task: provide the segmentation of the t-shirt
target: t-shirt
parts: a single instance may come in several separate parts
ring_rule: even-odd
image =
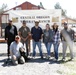
[[[15,55],[17,57],[21,56],[20,55],[19,49],[24,46],[23,45],[20,41],[18,44],[14,41],[15,42],[12,42],[10,46],[10,50],[12,51],[13,55]]]
[[[41,35],[43,34],[42,30],[39,26],[37,29],[34,25],[34,28],[33,26],[31,30],[32,38],[36,43],[37,41],[38,43],[39,39],[41,39]]]
[[[28,27],[24,27],[22,26],[19,30],[20,33],[21,31],[21,35],[24,39],[25,38],[27,37],[29,32],[30,32],[30,29]]]

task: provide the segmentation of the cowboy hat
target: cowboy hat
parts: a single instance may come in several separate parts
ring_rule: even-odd
[[[55,22],[52,26],[52,27],[56,25],[57,27],[60,26],[56,23]]]

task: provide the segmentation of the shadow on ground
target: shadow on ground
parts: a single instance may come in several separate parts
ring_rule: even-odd
[[[25,62],[25,64],[30,63],[43,63],[48,62],[50,64],[56,64],[54,63],[59,64],[63,64],[72,60],[69,59],[65,61],[64,61],[60,59],[57,61],[53,59],[47,59],[46,56],[48,54],[45,53],[43,54],[44,58],[42,60],[39,56],[39,53],[37,53],[36,56],[37,57],[33,59],[32,57],[29,61],[28,59],[28,62]],[[6,67],[7,66],[11,67],[9,66],[13,66],[11,60],[3,59],[1,61],[0,59],[0,63],[2,63],[2,65],[0,66]],[[4,57],[2,56],[7,56],[7,54],[5,53],[0,53],[0,56]],[[62,53],[59,53],[59,57],[63,58],[62,57]],[[70,55],[71,54],[67,53],[67,57],[70,57]],[[54,53],[53,54],[52,52],[51,57],[54,57]],[[32,54],[31,53],[31,55],[32,55]]]
[[[9,66],[13,66],[11,60],[5,59],[1,60],[0,59],[0,63],[2,63],[1,67],[2,66],[4,67],[8,66],[11,67]]]
[[[0,53],[0,58],[2,56],[3,57],[7,56],[7,53]]]

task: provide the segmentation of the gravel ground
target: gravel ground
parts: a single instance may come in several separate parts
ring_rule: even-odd
[[[65,65],[60,62],[62,62],[60,57],[58,62],[55,62],[53,59],[55,58],[51,57],[51,59],[47,60],[49,59],[43,58],[45,59],[40,59],[39,55],[38,57],[37,55],[36,58],[32,59],[31,57],[31,60],[28,60],[30,61],[22,65],[18,64],[20,65],[15,66],[8,64],[10,65],[5,65],[4,61],[5,62],[7,58],[6,54],[7,52],[6,48],[7,50],[7,45],[5,43],[1,43],[0,46],[0,51],[1,49],[0,54],[0,75],[67,75],[69,74],[64,74],[65,71],[70,71],[67,67],[63,66]],[[60,44],[59,51],[60,53],[62,48]],[[43,52],[46,53],[46,51],[44,47],[43,46],[44,50]],[[38,54],[38,49],[37,52]]]
[[[11,65],[3,66],[3,62],[1,63],[0,64],[0,75],[62,75],[58,73],[57,72],[57,71],[63,69],[64,66],[61,66],[60,64],[53,62],[50,60],[43,59],[43,60],[37,57],[34,59],[32,59],[28,62],[22,65],[13,66]],[[5,59],[3,57],[1,58],[0,59]]]

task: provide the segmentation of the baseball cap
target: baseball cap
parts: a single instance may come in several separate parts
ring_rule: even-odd
[[[34,21],[39,23],[39,20],[36,20]]]
[[[12,22],[12,19],[9,19],[10,22]]]
[[[20,37],[21,36],[17,35],[16,34],[15,39],[19,39]]]

